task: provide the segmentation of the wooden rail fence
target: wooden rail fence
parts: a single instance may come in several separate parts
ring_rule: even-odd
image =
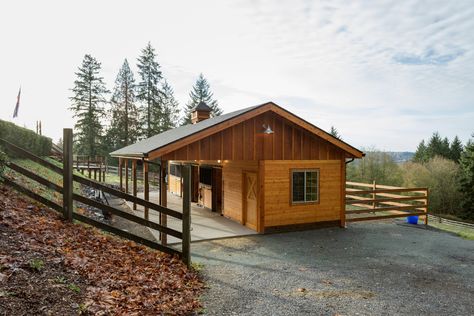
[[[62,194],[62,205],[44,197],[15,181],[15,179],[3,175],[3,183],[39,202],[63,214],[64,218],[69,221],[77,220],[106,231],[169,254],[179,256],[189,267],[190,263],[190,208],[191,176],[190,167],[184,167],[185,186],[189,192],[183,199],[183,211],[179,212],[109,187],[98,182],[73,173],[74,166],[72,152],[72,129],[64,129],[63,142],[63,163],[62,167],[49,161],[39,157],[7,141],[0,138],[0,143],[9,151],[14,152],[18,155],[34,162],[63,176],[62,185],[58,185],[23,167],[14,162],[9,162],[7,166],[13,171],[35,181],[39,184]],[[176,230],[105,204],[81,195],[74,191],[74,182],[97,189],[112,195],[167,215],[182,221],[182,231]],[[156,230],[165,235],[170,235],[182,240],[181,249],[172,248],[162,241],[161,243],[149,240],[129,232],[80,214],[74,211],[73,200],[113,214],[140,225]]]
[[[426,225],[428,222],[428,215],[429,193],[427,188],[406,188],[376,184],[375,180],[372,184],[366,183],[350,182],[346,182],[346,222],[352,222],[393,218],[412,216],[413,215],[422,216]]]
[[[91,179],[97,180],[100,182],[105,182],[105,180],[107,169],[107,162],[105,157],[97,156],[73,155],[73,159],[72,162],[74,169],[84,174],[87,172],[88,178]]]

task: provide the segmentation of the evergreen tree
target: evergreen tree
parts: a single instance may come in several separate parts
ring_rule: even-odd
[[[463,197],[461,218],[468,219],[474,220],[474,141],[469,140],[466,146],[464,151],[461,156],[460,163],[461,169],[460,190]],[[471,136],[474,137],[474,134]]]
[[[450,159],[451,159],[456,162],[459,162],[459,160],[463,151],[463,147],[462,143],[458,137],[459,136],[455,136],[450,146]]]
[[[186,105],[184,110],[185,114],[182,121],[182,125],[191,124],[191,114],[196,106],[201,102],[205,103],[212,109],[211,116],[220,116],[223,112],[218,105],[217,101],[213,99],[213,94],[210,90],[210,85],[201,72],[195,83],[190,93],[189,92],[190,101]]]
[[[412,159],[414,162],[423,163],[427,161],[428,160],[427,153],[427,148],[423,139],[418,146],[416,151]]]
[[[146,47],[141,52],[141,56],[139,57],[137,66],[139,70],[140,81],[138,84],[138,90],[137,97],[141,102],[140,110],[141,116],[141,120],[145,123],[145,127],[143,130],[142,136],[147,138],[159,133],[161,131],[160,124],[162,113],[162,93],[159,88],[159,84],[162,79],[162,73],[160,69],[160,66],[156,60],[156,54],[154,49],[149,42]]]
[[[342,140],[342,138],[337,129],[333,126],[331,126],[330,134],[338,139]]]
[[[77,78],[74,82],[74,88],[72,88],[73,96],[69,98],[72,102],[70,109],[74,112],[74,117],[78,119],[75,125],[75,130],[77,146],[76,149],[80,154],[94,156],[98,154],[100,149],[102,133],[102,125],[100,119],[105,115],[104,105],[106,102],[105,96],[108,92],[103,81],[103,77],[99,75],[101,68],[101,63],[89,54],[84,56],[82,64],[76,73]]]
[[[445,137],[442,142],[442,144],[440,156],[444,157],[445,158],[449,159],[451,158],[450,143],[448,138],[446,137]]]
[[[443,156],[442,154],[444,150],[443,149],[443,141],[438,132],[435,132],[431,137],[428,143],[427,148],[427,158],[429,159],[434,157],[438,155],[439,156]]]
[[[163,109],[162,117],[161,126],[161,131],[165,131],[176,127],[179,119],[179,105],[177,100],[175,98],[173,89],[165,79],[162,86],[163,96],[163,104],[162,111]]]
[[[139,136],[139,122],[138,111],[135,102],[135,80],[126,58],[116,78],[115,85],[111,102],[112,107],[110,111],[111,117],[110,127],[107,132],[108,136],[108,141],[113,149],[123,147],[136,142]]]

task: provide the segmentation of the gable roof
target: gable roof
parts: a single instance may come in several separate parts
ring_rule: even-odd
[[[288,111],[272,102],[268,102],[263,104],[246,108],[219,116],[207,119],[197,123],[178,127],[164,132],[143,140],[110,153],[111,157],[136,158],[147,158],[150,153],[159,151],[164,154],[207,136],[211,133],[218,132],[229,127],[268,111],[272,111],[282,116],[312,133],[324,139],[345,151],[351,156],[356,158],[360,158],[364,155],[363,152],[339,139]]]

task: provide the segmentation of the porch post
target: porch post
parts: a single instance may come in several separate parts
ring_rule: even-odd
[[[340,227],[345,229],[346,225],[346,168],[345,157],[341,157],[341,165],[340,169],[341,175],[341,185],[340,189],[341,201],[340,222]]]
[[[124,159],[125,165],[125,193],[129,194],[129,176],[128,163],[128,159]]]
[[[166,178],[165,180],[168,163],[168,162],[163,160],[161,161],[160,172],[160,205],[164,207],[167,207],[167,191]],[[159,223],[163,226],[167,227],[167,215],[163,213],[160,213],[160,218]],[[160,238],[163,245],[167,245],[167,235],[164,233],[160,233]]]
[[[133,160],[132,161],[132,188],[133,196],[136,197],[137,195],[137,160],[135,159]],[[133,210],[137,210],[137,206],[135,202],[133,204]]]
[[[149,179],[148,162],[145,160],[143,160],[143,171],[144,191],[144,199],[147,201],[149,201]],[[144,216],[146,220],[149,220],[149,209],[150,208],[146,207],[144,209]]]
[[[120,190],[123,191],[123,159],[121,158],[119,158],[119,170],[120,186]]]
[[[184,165],[182,168],[182,172],[184,180],[183,185],[183,189],[182,210],[183,214],[182,225],[182,249],[183,261],[189,268],[191,261],[190,250],[191,234],[190,236],[191,220],[190,216],[191,210],[191,165]]]

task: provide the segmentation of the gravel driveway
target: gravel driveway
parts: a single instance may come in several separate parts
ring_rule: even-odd
[[[474,242],[443,232],[421,226],[409,226],[399,221],[352,223],[348,229],[331,228],[309,231],[247,237],[192,243],[193,261],[204,264],[203,272],[209,287],[202,299],[205,307],[205,314],[212,315],[474,315]]]

